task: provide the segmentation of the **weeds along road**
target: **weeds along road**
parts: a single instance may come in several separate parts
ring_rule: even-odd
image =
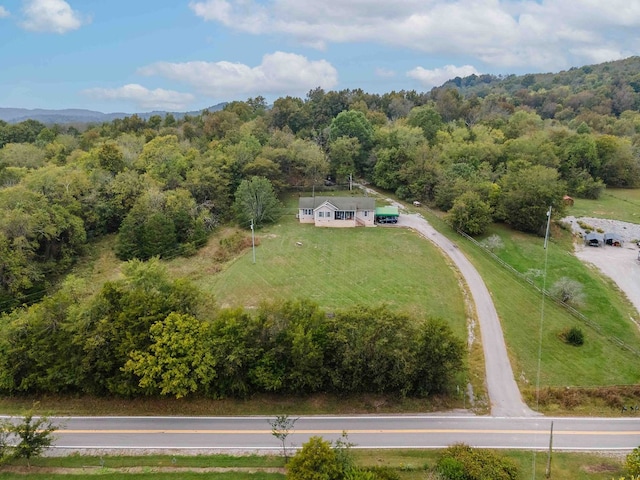
[[[454,263],[464,278],[474,303],[481,333],[485,363],[487,388],[491,406],[491,415],[497,417],[526,417],[538,415],[525,404],[515,381],[508,356],[501,325],[490,294],[480,274],[454,243],[438,232],[423,218],[418,214],[401,214],[396,226],[411,228],[438,246]],[[402,209],[402,205],[396,204]]]

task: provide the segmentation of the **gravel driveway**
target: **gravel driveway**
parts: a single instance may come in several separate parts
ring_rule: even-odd
[[[619,221],[586,217],[577,218],[573,217],[566,217],[563,222],[570,225],[575,235],[584,236],[585,232],[578,223],[579,221],[596,229],[600,229],[607,233],[617,233],[623,240],[623,247],[606,246],[602,247],[590,247],[580,243],[576,244],[575,255],[582,260],[593,265],[615,282],[635,307],[638,312],[640,312],[640,262],[638,258],[640,251],[635,242],[640,241],[640,225]],[[640,313],[635,317],[635,322],[640,325]]]
[[[454,263],[464,278],[473,299],[480,327],[485,361],[487,389],[491,404],[491,415],[498,417],[524,417],[538,415],[526,405],[523,400],[515,380],[508,356],[500,321],[494,306],[491,295],[477,270],[452,241],[438,232],[419,214],[401,214],[397,226],[411,228],[418,232],[424,237],[437,245]]]

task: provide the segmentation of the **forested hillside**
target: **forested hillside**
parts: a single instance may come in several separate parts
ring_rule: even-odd
[[[596,199],[607,186],[640,187],[640,58],[632,59],[580,68],[561,73],[504,77],[478,76],[456,79],[430,92],[401,91],[379,95],[357,90],[329,91],[314,89],[305,98],[281,97],[269,107],[262,97],[228,103],[223,110],[176,118],[171,114],[143,119],[135,115],[82,129],[28,120],[17,124],[0,123],[0,310],[6,312],[41,299],[97,239],[115,233],[113,248],[120,260],[141,260],[193,254],[219,225],[236,222],[248,229],[251,217],[259,224],[276,219],[279,212],[278,196],[285,191],[345,182],[350,174],[397,194],[401,199],[422,201],[446,212],[449,223],[474,235],[482,233],[491,222],[503,222],[523,231],[541,233],[549,205],[554,205],[554,215],[562,215],[564,194]],[[202,305],[178,281],[161,280],[170,294],[148,312],[134,312],[152,279],[159,274],[131,267],[129,280],[103,287],[99,297],[78,308],[71,278],[55,296],[44,300],[53,304],[18,310],[5,317],[0,356],[9,369],[3,368],[0,388],[6,391],[75,390],[86,372],[97,374],[87,389],[96,393],[137,393],[130,376],[153,368],[144,352],[154,344],[160,349],[173,328],[201,328],[192,322]],[[52,364],[40,365],[28,350],[42,338],[76,338],[77,368],[87,368],[70,379],[57,362],[66,355],[48,346]],[[140,319],[137,342],[114,329],[125,318]],[[194,353],[202,370],[198,375],[216,375],[204,351]],[[408,381],[397,389],[407,392],[428,391],[434,386],[419,387]],[[252,384],[275,381],[254,368]],[[143,391],[160,392],[156,377]],[[49,371],[47,379],[31,377],[34,371]],[[150,332],[152,324],[166,320],[166,325]],[[212,328],[233,329],[233,322]],[[325,377],[313,385],[330,385]],[[231,386],[222,394],[245,388]],[[116,354],[99,342],[107,342]]]

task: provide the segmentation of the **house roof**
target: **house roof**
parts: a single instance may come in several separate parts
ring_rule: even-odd
[[[299,208],[310,209],[314,209],[314,210],[325,203],[329,203],[338,210],[346,211],[367,210],[375,210],[375,199],[371,197],[332,197],[316,196],[314,197],[299,197]]]
[[[382,217],[395,216],[399,216],[399,214],[398,207],[394,206],[385,206],[383,207],[377,207],[375,211],[375,215],[378,216]]]

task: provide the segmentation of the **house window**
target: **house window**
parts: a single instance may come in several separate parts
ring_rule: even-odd
[[[318,216],[319,218],[323,218],[324,216],[324,212],[320,211],[319,213],[318,211]]]
[[[335,220],[344,220],[345,211],[336,211],[335,214]]]
[[[343,212],[345,213],[344,219],[347,220],[353,220],[354,216],[354,212],[352,211]]]
[[[364,216],[367,217],[368,215],[368,211],[365,210],[364,212]]]
[[[313,210],[311,209],[303,209],[303,215],[311,215],[313,214]]]

